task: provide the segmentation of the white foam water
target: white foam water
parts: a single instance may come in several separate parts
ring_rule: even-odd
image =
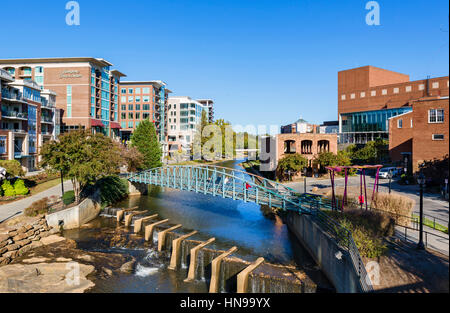
[[[159,269],[160,268],[154,267],[148,267],[142,266],[139,262],[136,267],[135,274],[136,276],[141,277],[146,277],[155,274]]]

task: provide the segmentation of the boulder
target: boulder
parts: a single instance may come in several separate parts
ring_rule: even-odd
[[[7,246],[8,251],[11,251],[18,250],[21,246],[17,244],[11,244]]]
[[[124,273],[132,273],[134,270],[136,264],[136,260],[134,259],[130,261],[125,263],[121,266],[120,271]]]

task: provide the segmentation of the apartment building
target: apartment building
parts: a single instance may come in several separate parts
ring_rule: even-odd
[[[201,123],[202,112],[205,111],[208,113],[210,107],[199,101],[186,96],[181,97],[169,97],[168,118],[168,132],[169,152],[181,150],[189,152],[195,135],[197,124]]]
[[[409,75],[399,73],[371,66],[356,68],[338,72],[338,105],[339,127],[339,143],[358,143],[363,144],[377,138],[389,139],[389,118],[412,111],[412,102],[425,97],[444,97],[449,95],[449,77],[438,77],[415,81],[410,81]]]
[[[413,173],[417,172],[421,164],[425,161],[438,160],[442,159],[449,154],[449,97],[433,98],[425,98],[411,102],[412,111],[393,117],[389,119],[389,151],[391,160],[409,171]]]
[[[41,90],[47,89],[52,90],[58,95],[56,99],[56,107],[62,110],[62,119],[61,132],[66,132],[78,129],[92,129],[95,133],[100,132],[113,138],[119,138],[120,129],[118,103],[119,83],[124,74],[110,68],[114,65],[102,58],[50,58],[28,59],[12,59],[0,60],[0,66],[16,79],[30,82],[34,80]]]
[[[214,101],[211,99],[198,99],[197,101],[203,105],[206,110],[208,114],[208,119],[210,123],[213,123],[214,121]]]
[[[56,93],[47,89],[41,90],[41,86],[31,80],[17,79],[7,71],[0,69],[0,104],[1,108],[0,119],[0,159],[5,160],[16,160],[20,162],[25,171],[31,171],[35,169],[39,161],[39,150],[45,142],[56,138],[60,130],[60,113],[56,106]]]
[[[154,122],[160,143],[162,144],[164,155],[167,151],[167,140],[168,132],[167,119],[168,95],[172,92],[167,88],[167,84],[161,81],[124,81],[120,83],[120,97],[119,101],[120,105],[119,109],[121,129],[121,138],[124,140],[129,140],[133,131],[137,128],[140,122],[147,119]]]
[[[302,118],[300,118],[296,122],[287,125],[281,126],[281,132],[282,134],[301,133],[312,133],[314,129],[315,125],[308,122]]]

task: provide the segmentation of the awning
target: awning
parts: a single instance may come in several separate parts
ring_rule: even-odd
[[[91,122],[91,127],[100,127],[104,128],[105,126],[101,121],[92,119]]]
[[[122,128],[120,124],[116,122],[111,122],[110,125],[111,129],[120,129]]]

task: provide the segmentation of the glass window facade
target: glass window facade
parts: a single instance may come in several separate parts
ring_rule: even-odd
[[[388,132],[388,119],[395,116],[412,111],[412,108],[408,107],[409,108],[400,108],[392,109],[361,112],[342,114],[342,130],[345,134],[345,132]]]

